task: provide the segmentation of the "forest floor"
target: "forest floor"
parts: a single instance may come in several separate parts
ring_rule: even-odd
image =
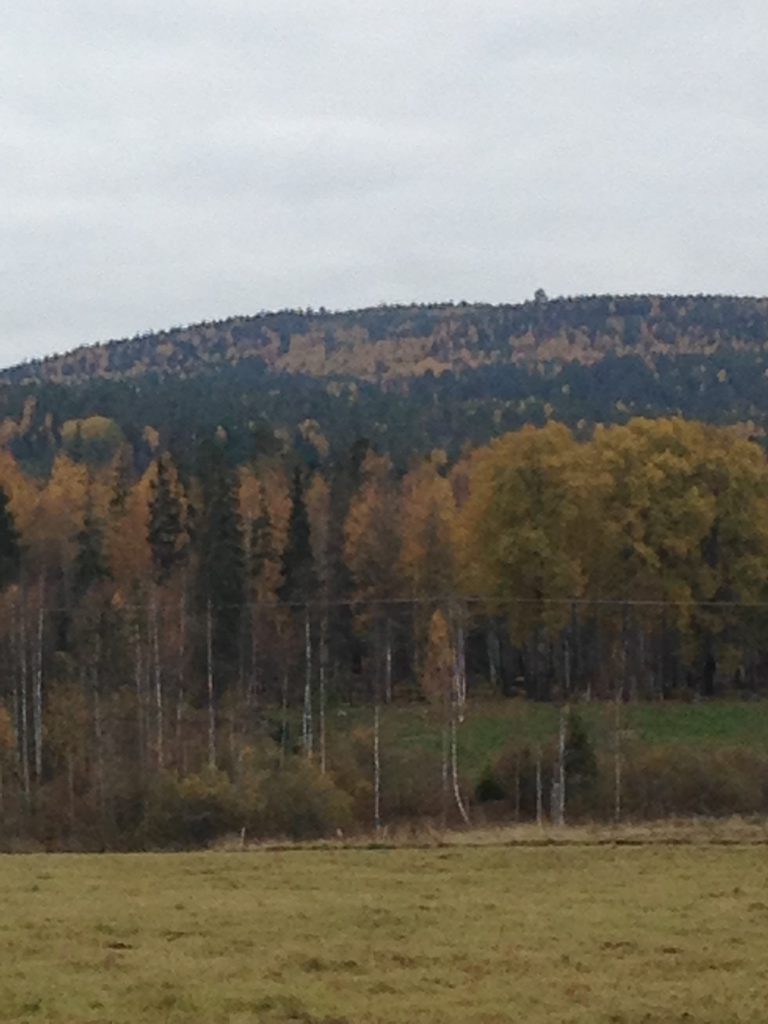
[[[748,841],[728,846],[706,844],[508,846],[488,834],[465,833],[457,845],[386,849],[269,849],[240,853],[101,855],[20,855],[0,858],[0,1021],[67,1024],[232,1024],[299,1022],[303,1024],[551,1024],[765,1024],[768,1001],[768,904],[766,851],[737,829],[722,834]]]

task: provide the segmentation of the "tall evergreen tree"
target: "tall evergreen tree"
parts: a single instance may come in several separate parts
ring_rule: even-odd
[[[129,445],[123,444],[120,448],[114,463],[112,492],[109,504],[110,513],[118,517],[124,514],[131,488],[133,463],[132,456],[132,451]]]
[[[267,563],[274,559],[274,549],[271,518],[267,504],[266,495],[262,486],[259,504],[259,514],[252,520],[249,541],[249,573],[251,580],[255,583],[262,574]]]
[[[197,532],[197,542],[199,557],[198,592],[202,607],[210,601],[214,620],[213,643],[216,656],[231,661],[237,650],[245,584],[245,562],[242,521],[239,508],[236,474],[227,463],[221,444],[211,443],[205,445],[201,455],[200,471],[203,505]]]
[[[298,467],[294,471],[291,498],[292,503],[288,531],[288,535],[282,558],[283,581],[279,592],[280,600],[294,602],[303,602],[311,599],[316,592],[317,582],[312,553],[310,524],[304,494],[304,484],[301,471]]]
[[[103,528],[94,511],[90,494],[86,503],[82,527],[76,536],[77,547],[74,566],[74,588],[78,597],[84,595],[91,586],[104,580],[109,579],[111,575],[105,559]]]
[[[183,532],[181,501],[173,484],[173,468],[169,455],[161,455],[156,462],[156,476],[151,485],[152,492],[149,504],[149,520],[148,535],[156,583],[164,583],[184,555],[179,542]]]
[[[16,580],[19,574],[21,559],[21,552],[20,535],[16,527],[15,520],[9,506],[9,499],[5,490],[0,485],[0,589],[4,589],[8,585]]]

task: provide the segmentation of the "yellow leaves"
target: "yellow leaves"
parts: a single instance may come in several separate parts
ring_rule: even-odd
[[[734,432],[676,419],[650,421],[637,419],[622,427],[598,428],[591,450],[593,464],[609,470],[600,487],[600,501],[605,529],[595,561],[601,572],[593,573],[601,595],[665,599],[713,599],[722,583],[722,554],[737,551],[736,537],[751,537],[754,545],[768,551],[767,492],[768,482],[761,450]],[[727,545],[719,543],[726,534],[732,538]],[[712,559],[721,564],[717,570]]]
[[[148,539],[149,523],[149,504],[152,493],[152,483],[156,477],[156,466],[153,462],[143,475],[129,491],[122,514],[104,516],[107,526],[105,540],[107,560],[114,580],[121,592],[126,593],[135,583],[148,579],[151,572],[151,553]]]
[[[311,444],[322,458],[327,458],[330,451],[330,446],[328,440],[322,432],[317,421],[312,419],[306,419],[299,424],[299,431],[304,439]]]
[[[19,523],[24,542],[32,546],[33,559],[51,567],[68,567],[74,557],[75,537],[82,528],[84,512],[89,491],[89,482],[87,470],[82,464],[75,463],[67,455],[59,455],[55,459],[47,485],[42,488],[32,514],[25,527],[20,519]],[[105,507],[107,498],[105,488],[95,483],[90,489],[96,515]]]
[[[86,418],[66,421],[62,426],[61,434],[65,453],[73,457],[82,458],[86,463],[103,464],[114,456],[124,440],[123,432],[114,420],[100,415],[95,415]]]
[[[39,498],[39,489],[35,482],[26,476],[16,462],[12,455],[6,450],[0,448],[0,484],[6,492],[9,498],[11,511],[14,517],[17,527],[23,534],[29,531],[37,506]]]
[[[12,718],[8,709],[2,704],[0,704],[0,762],[13,753],[16,745],[16,738],[12,723]]]
[[[489,597],[491,606],[511,608],[512,627],[520,639],[537,621],[562,626],[571,598],[681,602],[764,598],[768,579],[768,472],[762,450],[735,431],[677,420],[635,420],[623,426],[596,429],[592,442],[578,444],[564,427],[552,424],[541,430],[526,428],[474,453],[460,470],[467,495],[459,514],[459,546],[463,590]],[[683,626],[688,614],[680,610],[676,621]]]
[[[369,450],[362,465],[363,482],[358,492],[351,500],[344,528],[345,559],[355,579],[355,595],[358,600],[398,596],[397,554],[401,540],[398,499],[392,478],[392,467],[389,459]]]
[[[591,486],[584,471],[584,452],[565,427],[551,423],[541,430],[530,428],[503,437],[473,455],[468,462],[469,496],[460,513],[461,566],[464,589],[501,601],[511,599],[536,600],[579,596],[584,587],[583,571],[578,554],[584,530]]]
[[[305,500],[310,524],[312,549],[319,578],[322,583],[328,583],[330,571],[329,557],[330,503],[330,488],[324,477],[319,473],[315,473],[306,489]]]
[[[446,592],[453,588],[453,565],[455,518],[456,508],[450,480],[440,472],[445,454],[439,452],[417,464],[405,477],[402,484],[402,545],[400,555],[400,565],[412,594],[419,596],[432,596]]]
[[[0,446],[6,446],[18,433],[18,426],[15,420],[11,417],[7,417],[0,422]]]
[[[158,451],[160,444],[160,438],[159,433],[153,426],[145,426],[145,427],[142,433],[143,438],[149,448],[153,453]]]

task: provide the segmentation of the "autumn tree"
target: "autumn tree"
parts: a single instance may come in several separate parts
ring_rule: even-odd
[[[436,710],[440,724],[442,737],[441,784],[443,819],[447,816],[449,794],[452,790],[457,809],[464,823],[468,824],[469,820],[462,798],[459,785],[457,729],[461,715],[462,667],[454,636],[447,617],[441,609],[436,609],[430,620],[427,649],[421,676],[421,685],[425,695]]]
[[[595,525],[590,512],[590,482],[585,471],[584,450],[565,427],[552,423],[541,429],[528,427],[517,433],[506,435],[472,455],[469,467],[470,494],[460,514],[462,577],[466,590],[481,597],[488,611],[506,615],[515,640],[527,649],[526,673],[533,693],[542,697],[555,673],[567,690],[568,650],[556,659],[548,637],[567,626],[571,613],[570,602],[583,594],[586,576],[582,556],[586,539]]]

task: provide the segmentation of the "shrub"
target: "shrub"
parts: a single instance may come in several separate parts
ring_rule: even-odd
[[[569,815],[578,817],[587,814],[593,814],[595,810],[599,773],[598,764],[592,740],[580,715],[574,710],[570,710],[567,720],[564,755],[567,805]]]
[[[273,771],[263,781],[261,791],[261,808],[257,827],[260,834],[267,836],[285,836],[295,839],[317,838],[335,834],[339,829],[348,831],[354,824],[351,796],[337,786],[330,774],[322,775],[315,766],[302,759],[294,758],[281,770]]]
[[[154,783],[147,797],[142,831],[146,842],[159,845],[203,845],[220,836],[241,826],[241,809],[234,786],[225,773],[209,769],[201,773],[178,779],[168,774],[161,775]]]
[[[759,813],[765,811],[768,785],[768,758],[761,752],[738,748],[710,750],[679,745],[636,750],[624,761],[622,802],[627,816],[644,819],[691,815],[712,816]]]

